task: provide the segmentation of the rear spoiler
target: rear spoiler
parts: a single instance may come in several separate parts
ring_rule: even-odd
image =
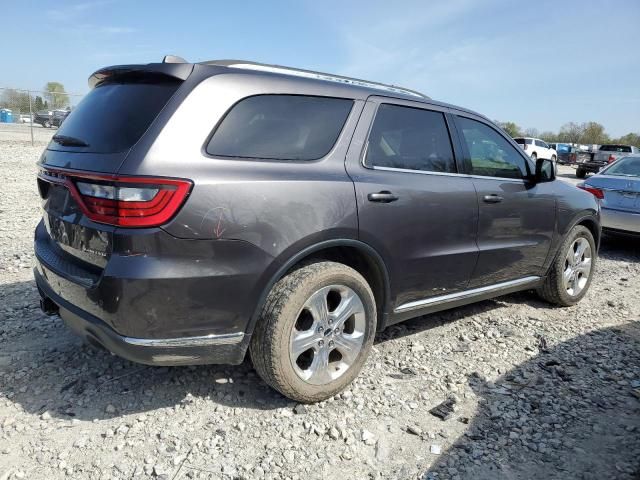
[[[162,75],[182,80],[187,80],[195,65],[187,63],[150,63],[145,65],[121,65],[106,67],[96,71],[89,77],[88,82],[90,88],[94,88],[102,82],[108,79],[129,74],[142,74],[147,73],[153,75]]]

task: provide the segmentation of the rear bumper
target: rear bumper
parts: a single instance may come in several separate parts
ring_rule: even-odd
[[[601,213],[601,221],[603,229],[607,230],[625,232],[636,234],[640,234],[640,213],[627,212],[605,208],[602,208]]]
[[[243,360],[251,337],[243,333],[217,334],[194,337],[164,338],[139,338],[120,335],[100,319],[70,303],[54,292],[36,268],[34,273],[38,289],[46,304],[52,302],[58,307],[60,316],[66,325],[75,333],[94,345],[100,346],[121,357],[139,363],[151,365],[165,365],[228,364],[240,364]]]

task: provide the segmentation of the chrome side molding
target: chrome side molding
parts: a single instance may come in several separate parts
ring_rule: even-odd
[[[128,337],[123,337],[123,341],[131,345],[143,347],[164,347],[171,348],[225,345],[238,344],[244,339],[244,332],[237,333],[189,337],[177,338],[153,339],[148,339]]]
[[[509,289],[513,287],[523,287],[530,284],[532,285],[538,282],[541,277],[537,276],[529,276],[523,278],[499,283],[482,287],[424,299],[410,302],[401,305],[394,309],[394,313],[400,313],[418,309],[430,306],[438,305],[463,299],[471,298],[488,293],[498,292]]]

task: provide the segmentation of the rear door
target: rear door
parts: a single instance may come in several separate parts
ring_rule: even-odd
[[[479,208],[478,236],[479,258],[468,288],[479,287],[543,274],[542,267],[548,254],[555,227],[556,208],[553,181],[534,185],[526,180],[534,167],[526,155],[506,137],[480,117],[461,112],[454,116],[456,125],[464,151],[464,171],[472,176],[478,198]]]
[[[347,170],[355,185],[358,210],[360,239],[374,248],[382,255],[389,271],[393,306],[397,312],[412,308],[410,303],[466,289],[478,255],[476,236],[478,209],[476,193],[471,179],[458,173],[455,154],[459,150],[454,145],[445,109],[435,106],[371,96],[365,107],[349,150],[347,160]]]

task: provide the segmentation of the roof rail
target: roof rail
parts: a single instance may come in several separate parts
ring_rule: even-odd
[[[417,97],[424,99],[429,99],[431,98],[417,91],[401,87],[344,76],[308,70],[276,65],[240,60],[213,60],[211,61],[200,62],[200,64],[209,65],[223,66],[242,69],[284,74],[340,83],[381,90]]]

